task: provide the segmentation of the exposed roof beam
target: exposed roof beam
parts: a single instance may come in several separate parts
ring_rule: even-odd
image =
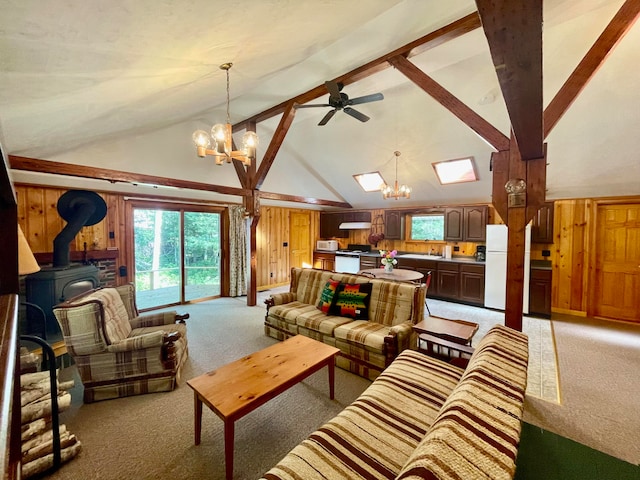
[[[601,66],[614,48],[634,24],[640,15],[640,0],[627,0],[622,6],[590,49],[560,89],[544,111],[544,137],[546,138],[557,123]]]
[[[201,191],[213,192],[230,195],[245,196],[252,194],[252,190],[239,188],[195,182],[107,169],[83,166],[73,164],[9,155],[10,169],[18,170],[102,180],[108,181],[112,183],[118,182],[168,186]],[[342,208],[352,208],[351,204],[336,201],[302,197],[266,192],[260,192],[260,197],[269,199],[332,206]]]
[[[478,13],[474,12],[389,53],[371,61],[366,64],[338,77],[334,80],[341,83],[345,86],[358,81],[380,71],[390,67],[388,60],[399,55],[409,58],[461,36],[481,26]],[[260,122],[284,112],[290,102],[303,104],[327,94],[326,88],[323,84],[255,115],[244,121],[234,125],[234,129],[246,129],[247,122],[253,121]]]
[[[509,149],[509,138],[503,134],[492,125],[425,73],[403,56],[399,55],[389,59],[389,63],[396,68],[415,84],[422,89],[478,134],[482,138],[494,148],[499,151]]]
[[[542,52],[542,1],[476,0],[485,35],[488,41],[493,61],[509,115],[514,135],[523,160],[535,159],[543,157],[543,117]]]
[[[253,189],[260,189],[271,167],[295,116],[296,111],[294,107],[294,102],[290,101],[282,116],[269,145],[265,153],[255,176],[252,180],[253,186],[252,184]]]

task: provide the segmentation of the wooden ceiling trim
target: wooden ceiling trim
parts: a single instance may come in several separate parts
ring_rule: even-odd
[[[415,84],[427,93],[463,122],[494,148],[499,151],[509,149],[509,138],[503,134],[497,129],[438,83],[403,56],[397,56],[389,59],[389,62]]]
[[[535,159],[543,157],[543,121],[542,46],[542,1],[530,2],[516,2],[508,0],[477,0],[476,2],[495,68],[509,115],[513,131],[523,160]]]
[[[258,196],[262,199],[265,199],[283,201],[289,201],[293,202],[335,207],[342,208],[353,208],[350,203],[338,201],[326,200],[283,194],[264,192],[260,191]]]
[[[253,185],[253,189],[260,189],[271,167],[289,129],[295,116],[296,111],[294,107],[294,102],[290,101],[282,116],[269,145],[262,159],[256,175],[252,180]]]
[[[557,93],[544,111],[544,137],[546,138],[574,101],[602,65],[608,56],[634,24],[640,15],[640,0],[627,0],[622,6]]]
[[[334,79],[335,81],[348,85],[381,71],[390,67],[388,60],[399,55],[409,58],[423,52],[459,37],[480,27],[481,23],[477,12],[473,12],[416,40]],[[301,104],[307,103],[327,94],[326,86],[323,84],[270,108],[234,125],[234,129],[246,129],[249,121],[260,122],[266,120],[285,111],[290,102]]]

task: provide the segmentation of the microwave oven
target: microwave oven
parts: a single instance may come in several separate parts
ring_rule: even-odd
[[[338,242],[335,240],[318,240],[316,244],[316,250],[333,251],[337,251],[339,247]]]

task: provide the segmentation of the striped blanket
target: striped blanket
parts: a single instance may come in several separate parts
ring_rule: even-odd
[[[357,479],[513,479],[520,432],[527,373],[528,343],[526,335],[496,324],[479,343],[466,371],[411,350],[403,351],[359,398],[297,446],[262,478],[268,480]]]

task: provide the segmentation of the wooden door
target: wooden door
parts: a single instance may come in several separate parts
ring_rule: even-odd
[[[311,214],[306,212],[299,213],[295,212],[290,214],[290,237],[289,241],[290,257],[290,266],[299,268],[312,266],[312,248],[310,235],[311,225]]]
[[[592,307],[595,316],[631,321],[640,322],[640,204],[620,204],[616,205],[599,205],[597,213],[597,225],[595,286]]]

